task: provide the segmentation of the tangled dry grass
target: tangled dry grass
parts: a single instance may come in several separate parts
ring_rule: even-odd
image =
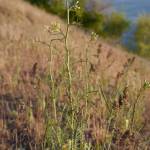
[[[5,1],[0,0],[0,135],[1,139],[0,144],[0,149],[17,149],[22,147],[27,150],[32,149],[42,149],[41,143],[44,143],[43,139],[46,135],[45,130],[46,126],[45,119],[45,107],[49,108],[47,113],[52,115],[52,119],[54,117],[53,110],[53,105],[51,101],[49,101],[50,97],[51,89],[48,82],[49,62],[49,49],[44,45],[35,43],[33,39],[37,38],[43,41],[47,41],[53,38],[48,33],[44,32],[44,25],[48,25],[52,22],[60,22],[62,29],[65,30],[65,23],[57,17],[46,13],[26,3],[21,0]],[[85,57],[86,53],[85,49],[88,45],[89,53],[89,83],[96,86],[101,81],[103,86],[103,90],[107,97],[115,100],[112,104],[119,122],[115,129],[108,129],[114,132],[114,137],[112,140],[112,148],[119,149],[134,149],[138,145],[141,149],[146,148],[148,149],[150,145],[144,142],[144,137],[149,137],[149,114],[148,110],[150,105],[146,105],[146,109],[142,119],[136,120],[138,122],[145,122],[146,125],[142,128],[142,133],[134,134],[130,133],[129,130],[121,130],[120,126],[124,124],[120,118],[122,114],[120,109],[124,103],[128,107],[136,97],[144,80],[150,78],[149,62],[145,60],[121,50],[117,45],[110,45],[100,39],[89,44],[90,35],[79,28],[73,26],[69,33],[69,47],[71,50],[71,57],[73,65],[72,69],[74,74],[73,81],[73,93],[77,93],[81,96],[78,100],[78,111],[75,119],[80,120],[84,113],[85,103],[80,99],[84,99],[80,92],[84,89],[85,81],[84,76]],[[88,110],[88,116],[89,116],[85,132],[85,140],[95,145],[98,143],[102,143],[111,136],[106,129],[106,108],[101,104],[99,95],[92,92],[89,97],[90,103]],[[65,104],[69,103],[64,81],[62,65],[65,59],[64,54],[64,48],[63,43],[53,42],[53,53],[52,71],[55,78],[55,86],[59,92],[59,102],[57,103],[58,111],[58,118],[63,120],[62,115],[59,111]],[[149,90],[141,100],[147,104],[149,103]],[[67,143],[63,148],[67,147]],[[118,93],[116,97],[116,92]]]

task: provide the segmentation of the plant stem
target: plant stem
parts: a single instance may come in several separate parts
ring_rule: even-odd
[[[133,109],[131,119],[131,131],[133,129],[134,117],[135,119],[136,106],[143,91],[143,88],[141,88],[138,95],[137,96],[137,97],[133,105]]]
[[[88,103],[89,91],[89,77],[88,73],[89,75],[88,66],[88,51],[89,43],[86,49],[86,63],[85,68],[86,72],[85,70],[86,75],[85,75],[86,89],[86,104],[85,117],[87,114],[87,107]]]
[[[70,1],[66,0],[67,12],[67,27],[65,37],[65,43],[66,57],[66,61],[67,75],[68,83],[68,87],[67,91],[68,89],[68,94],[71,105],[71,126],[73,132],[74,126],[74,106],[73,102],[72,89],[72,78],[70,66],[70,49],[68,47],[68,38],[69,34],[70,20],[70,13],[69,2]],[[72,135],[71,146],[71,150],[73,150],[73,144],[74,134],[72,131],[72,133],[71,137]]]

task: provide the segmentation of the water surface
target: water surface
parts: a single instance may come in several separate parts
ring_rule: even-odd
[[[132,21],[135,21],[139,15],[145,14],[146,13],[150,13],[150,0],[111,0],[111,1],[113,5],[113,7],[115,10],[124,12],[128,18]]]
[[[150,0],[111,0],[112,5],[113,9],[114,10],[119,12],[123,12],[126,16],[131,22],[131,26],[127,32],[123,34],[122,41],[123,44],[127,47],[133,49],[137,46],[135,44],[134,33],[136,29],[136,22],[139,16],[143,15],[144,14],[150,14]]]

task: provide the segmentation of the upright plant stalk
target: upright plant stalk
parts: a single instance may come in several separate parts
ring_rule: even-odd
[[[67,14],[67,27],[65,37],[65,42],[66,58],[66,63],[67,73],[68,85],[67,89],[68,87],[67,91],[68,89],[68,94],[71,105],[71,126],[72,130],[73,132],[74,127],[74,106],[73,102],[72,89],[72,78],[70,66],[70,49],[68,47],[68,38],[70,23],[70,13],[69,0],[66,0]],[[72,132],[71,138],[72,138],[71,141],[71,150],[73,150],[74,133]]]
[[[54,116],[56,122],[57,120],[57,116],[56,103],[55,93],[55,89],[53,77],[52,72],[52,51],[50,48],[50,77],[51,85],[52,93],[51,97],[53,102],[53,105],[54,109],[53,107],[54,111]]]
[[[89,88],[89,77],[88,73],[89,75],[88,66],[88,50],[89,44],[86,49],[86,61],[85,68],[86,72],[85,70],[86,74],[85,76],[86,88],[86,104],[85,117],[87,114],[87,107],[88,103],[89,91],[88,92]]]
[[[66,0],[67,12],[67,27],[65,37],[65,43],[66,57],[66,61],[67,75],[69,80],[68,93],[69,98],[72,104],[72,88],[71,87],[72,83],[72,79],[70,67],[70,51],[68,47],[68,37],[70,22],[70,13],[69,4],[68,0]]]
[[[54,81],[52,73],[52,49],[51,45],[53,41],[53,40],[57,40],[58,39],[54,39],[52,40],[51,40],[50,44],[48,44],[44,42],[40,41],[41,43],[49,47],[50,52],[49,57],[49,67],[50,81],[50,86],[52,91],[51,93],[51,97],[50,95],[53,104],[54,118],[57,123],[57,112],[56,105],[55,90]],[[42,150],[44,150],[46,147],[46,139],[47,133],[49,129],[50,124],[49,123],[49,114],[47,114],[46,119],[46,127],[43,140]]]
[[[131,128],[130,126],[131,130],[133,130],[133,126],[135,117],[136,109],[136,105],[137,105],[142,94],[144,90],[145,89],[141,88],[138,95],[137,96],[137,97],[133,105],[133,109],[131,117]]]

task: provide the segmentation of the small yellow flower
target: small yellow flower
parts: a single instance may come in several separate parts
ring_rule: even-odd
[[[77,2],[69,9],[76,11],[81,9],[79,5],[79,1],[75,1]]]
[[[55,22],[51,24],[50,28],[51,32],[60,32],[61,27],[59,23]]]
[[[127,119],[125,120],[126,130],[127,130],[129,126],[129,120]]]
[[[150,81],[149,83],[146,79],[144,82],[144,86],[143,84],[144,89],[150,88]]]
[[[92,32],[91,35],[91,41],[97,40],[98,36],[95,32]]]
[[[79,1],[77,1],[74,7],[75,10],[80,10]]]
[[[68,150],[68,146],[69,145],[65,144],[62,146],[62,150]]]
[[[47,31],[52,33],[59,32],[60,32],[61,28],[60,24],[56,22],[53,22],[53,24],[52,22],[50,26],[45,25],[44,27],[46,32]]]

